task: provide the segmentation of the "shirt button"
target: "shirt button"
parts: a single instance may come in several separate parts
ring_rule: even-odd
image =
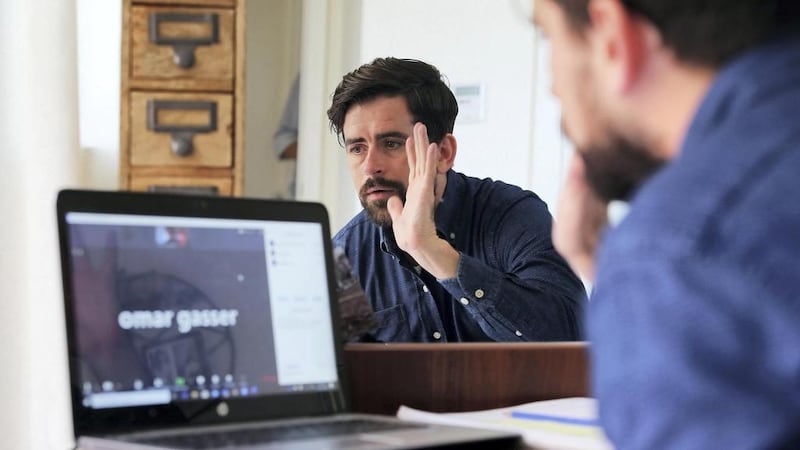
[[[468,305],[469,303],[468,299],[464,297],[463,297],[459,300],[462,305]]]
[[[423,285],[423,291],[427,293],[428,291],[429,293],[429,290],[427,286],[425,285]]]
[[[433,335],[434,339],[439,340],[441,337],[441,333],[437,331],[433,333]]]
[[[483,290],[481,289],[477,289],[474,294],[477,299],[483,298],[485,294]]]
[[[456,234],[451,232],[449,236],[450,236],[451,239],[455,239],[456,238]]]
[[[521,337],[522,335],[522,333],[518,330],[515,331],[516,336]]]

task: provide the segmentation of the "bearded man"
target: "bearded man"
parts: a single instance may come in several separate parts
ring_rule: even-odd
[[[616,449],[737,449],[800,448],[800,277],[800,207],[792,195],[800,190],[800,3],[796,0],[534,0],[534,21],[551,43],[552,88],[562,105],[564,129],[577,148],[562,194],[554,235],[556,245],[581,274],[593,281],[594,289],[587,317],[594,394],[598,398],[600,420]],[[606,205],[614,199],[629,202],[628,215],[617,225],[606,226]]]
[[[353,184],[364,209],[334,236],[334,246],[342,247],[377,316],[378,328],[364,339],[386,342],[553,341],[578,340],[581,336],[580,321],[586,295],[581,281],[554,248],[551,239],[552,218],[545,203],[533,193],[499,181],[469,177],[452,170],[458,145],[452,133],[458,109],[456,99],[436,68],[421,61],[381,57],[344,76],[335,91],[328,115],[331,125],[343,144]]]

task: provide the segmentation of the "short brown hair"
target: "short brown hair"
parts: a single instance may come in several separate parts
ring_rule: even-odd
[[[740,52],[756,45],[775,34],[791,30],[797,30],[800,26],[800,1],[796,0],[619,0],[630,12],[643,17],[657,28],[665,45],[673,50],[680,60],[704,66],[718,67]],[[563,10],[574,29],[581,34],[592,24],[587,10],[589,0],[554,0]]]
[[[447,85],[438,69],[431,65],[418,60],[387,57],[374,60],[345,75],[334,92],[331,106],[327,112],[331,128],[343,143],[344,139],[343,132],[344,120],[348,110],[354,105],[364,103],[379,97],[392,97],[399,96],[404,97],[414,121],[423,123],[427,126],[429,141],[434,142],[441,142],[445,135],[452,132],[458,111],[458,106],[454,95]]]

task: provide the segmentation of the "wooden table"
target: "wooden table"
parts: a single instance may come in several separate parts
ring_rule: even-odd
[[[587,344],[583,342],[559,343],[469,343],[447,344],[347,344],[344,349],[352,409],[357,412],[395,414],[401,404],[420,409],[438,412],[468,411],[495,408],[541,400],[590,395]]]

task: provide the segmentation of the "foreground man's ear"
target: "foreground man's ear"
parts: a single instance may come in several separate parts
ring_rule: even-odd
[[[618,0],[591,0],[588,6],[588,11],[591,18],[591,26],[588,34],[593,58],[597,59],[595,69],[602,71],[598,79],[607,82],[612,92],[624,93],[632,89],[646,64],[647,53],[646,49],[651,44],[653,32],[652,27],[643,19],[630,13]]]

